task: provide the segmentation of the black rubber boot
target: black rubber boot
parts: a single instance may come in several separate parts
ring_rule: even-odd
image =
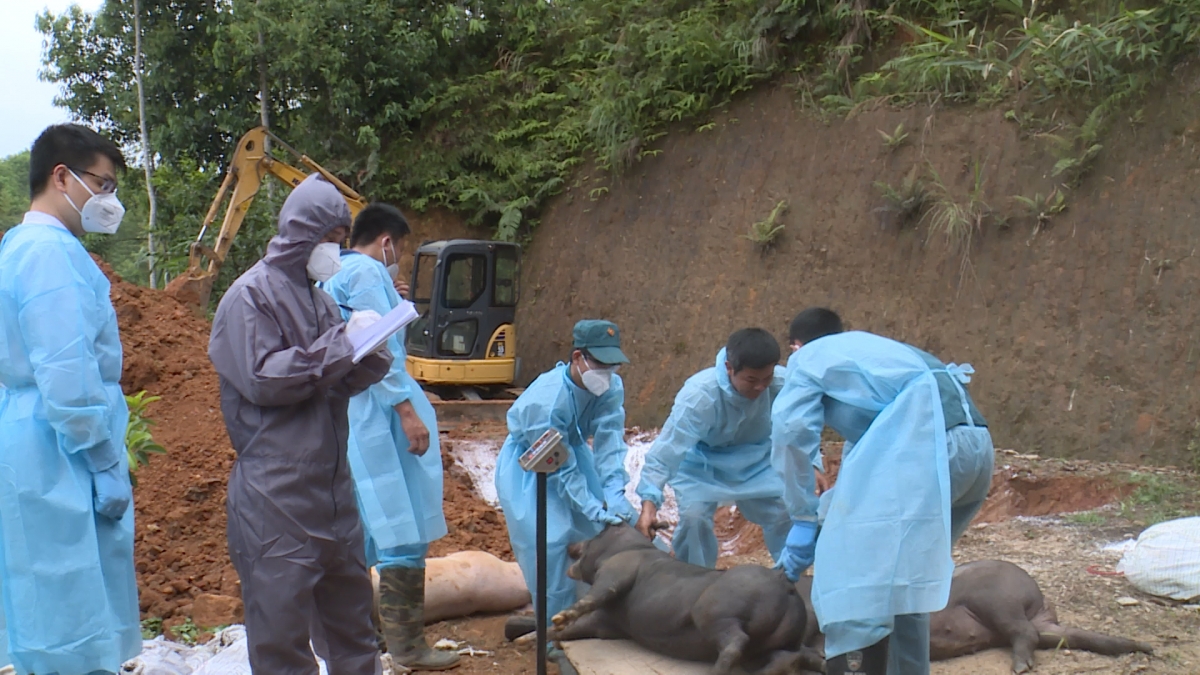
[[[827,660],[826,665],[826,675],[886,675],[888,662],[888,637],[879,642],[862,650],[852,651]]]
[[[506,640],[512,641],[524,635],[534,632],[537,628],[536,620],[533,615],[513,615],[506,620],[504,630]]]

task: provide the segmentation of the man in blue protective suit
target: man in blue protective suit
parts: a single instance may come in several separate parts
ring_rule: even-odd
[[[929,672],[929,614],[946,607],[953,566],[950,547],[962,534],[987,497],[994,461],[992,441],[986,423],[963,386],[969,380],[970,366],[946,365],[929,354],[907,344],[864,332],[844,332],[839,316],[826,308],[811,308],[798,315],[789,329],[794,352],[788,363],[785,384],[773,407],[773,463],[785,483],[784,499],[794,522],[780,564],[793,581],[810,565],[814,566],[812,602],[826,640],[827,674],[924,675]],[[824,516],[819,538],[814,473],[822,430],[827,425],[847,440],[836,486],[821,496]]]
[[[31,206],[22,223],[6,233],[0,246],[0,590],[0,662],[11,663],[20,675],[78,675],[120,672],[121,664],[141,652],[141,638],[134,558],[134,516],[125,440],[128,412],[120,383],[123,355],[108,281],[79,240],[84,233],[115,234],[125,212],[116,196],[117,172],[124,169],[124,158],[113,143],[85,126],[51,125],[35,140],[30,153]]]
[[[624,491],[629,478],[624,465],[627,448],[625,441],[624,388],[616,369],[629,361],[620,348],[620,331],[614,323],[600,320],[581,320],[573,329],[573,350],[568,363],[562,363],[535,379],[516,400],[507,415],[508,435],[496,462],[495,485],[516,558],[531,593],[536,593],[536,475],[521,468],[518,458],[551,427],[559,431],[570,456],[559,471],[549,474],[547,489],[547,606],[548,618],[572,605],[577,599],[575,582],[567,577],[569,544],[597,536],[606,524],[633,523],[637,516]],[[535,629],[534,618],[516,616],[506,626],[506,635],[511,639]]]
[[[422,388],[406,370],[405,331],[401,331],[387,341],[394,360],[386,377],[350,400],[348,457],[365,530],[367,565],[376,567],[379,577],[379,603],[377,619],[386,648],[395,662],[413,670],[442,670],[455,666],[461,657],[453,652],[430,649],[424,635],[425,560],[429,544],[448,533],[443,511],[443,471],[435,412]],[[366,205],[354,221],[350,239],[351,249],[342,252],[340,271],[321,285],[339,304],[347,321],[353,312],[373,311],[382,317],[401,303],[396,281],[404,239],[411,230],[401,211],[384,203]]]
[[[637,529],[650,538],[663,497],[663,486],[668,483],[674,490],[680,518],[671,541],[676,559],[710,568],[715,567],[718,551],[712,522],[719,503],[733,502],[746,519],[761,526],[768,550],[777,561],[791,527],[791,520],[782,500],[783,483],[771,465],[771,407],[784,382],[777,339],[761,328],[747,328],[734,332],[717,355],[715,364],[689,378],[678,393],[671,413],[645,458],[637,492],[643,503]]]

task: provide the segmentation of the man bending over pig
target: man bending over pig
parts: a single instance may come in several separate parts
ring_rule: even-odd
[[[783,483],[770,464],[771,406],[783,385],[784,369],[778,366],[780,351],[777,340],[762,328],[744,328],[732,334],[717,355],[715,364],[689,378],[677,395],[672,412],[646,457],[637,491],[643,502],[637,529],[649,538],[663,497],[663,485],[670,484],[674,488],[680,516],[672,541],[675,557],[689,563],[710,568],[715,567],[718,552],[713,520],[716,509],[721,502],[734,502],[742,515],[763,528],[764,540],[770,553],[777,561],[792,523],[782,500]]]
[[[597,536],[607,524],[632,523],[637,516],[624,491],[629,478],[623,463],[628,449],[625,443],[624,387],[616,369],[629,361],[620,348],[620,333],[615,323],[585,319],[574,326],[571,359],[538,377],[516,400],[507,414],[508,436],[498,456],[495,477],[496,492],[509,530],[510,542],[531,593],[536,592],[536,474],[523,470],[518,458],[550,428],[558,430],[570,455],[560,470],[549,475],[547,495],[547,611],[551,617],[573,604],[577,600],[575,582],[568,578],[568,545]],[[510,639],[536,629],[535,621],[513,616],[505,630]]]
[[[989,488],[994,459],[992,441],[985,422],[962,385],[974,369],[947,364],[912,346],[865,332],[843,332],[840,317],[829,309],[811,308],[798,315],[789,329],[794,353],[788,361],[785,385],[773,406],[772,461],[784,481],[784,498],[793,522],[780,563],[793,582],[810,565],[814,565],[812,604],[826,638],[827,674],[924,675],[929,672],[929,614],[947,605],[953,568],[950,549],[982,505]],[[825,425],[837,431],[847,442],[836,486],[830,491],[821,536],[817,539],[817,503],[813,465]]]

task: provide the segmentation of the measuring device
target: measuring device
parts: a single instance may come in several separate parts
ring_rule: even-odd
[[[542,474],[554,472],[560,468],[566,458],[566,451],[562,446],[562,434],[555,429],[551,428],[544,433],[519,459],[520,466],[525,470]]]
[[[535,616],[537,627],[537,675],[546,675],[548,638],[546,623],[547,601],[547,479],[549,474],[560,469],[567,458],[567,449],[562,445],[562,433],[551,427],[519,458],[519,464],[524,470],[536,473],[537,496],[536,533],[536,595]]]

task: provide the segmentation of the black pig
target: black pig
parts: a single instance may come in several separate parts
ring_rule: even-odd
[[[570,577],[591,584],[591,590],[574,605],[552,617],[551,639],[562,641],[591,638],[631,640],[652,651],[678,659],[714,663],[713,675],[729,675],[735,666],[764,675],[780,675],[806,670],[824,673],[824,661],[818,652],[802,645],[811,622],[802,597],[781,571],[750,564],[724,570],[713,570],[679,561],[654,546],[647,538],[628,525],[610,525],[598,537],[569,546],[569,555],[575,560],[568,573]]]

